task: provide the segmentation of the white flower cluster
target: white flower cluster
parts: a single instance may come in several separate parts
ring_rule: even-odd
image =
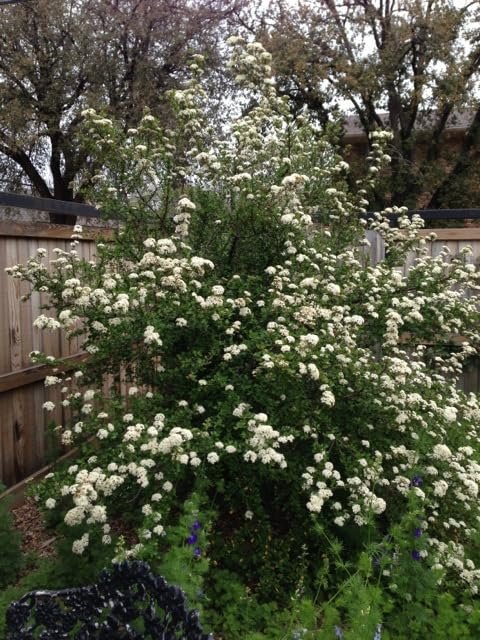
[[[196,205],[185,196],[184,196],[177,202],[177,212],[173,219],[176,225],[174,234],[180,238],[186,238],[188,235],[191,213],[196,210]]]

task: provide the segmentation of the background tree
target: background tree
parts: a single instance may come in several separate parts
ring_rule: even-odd
[[[480,60],[479,1],[458,3],[451,0],[361,0],[300,2],[295,6],[280,0],[271,3],[267,12],[252,19],[243,18],[243,26],[259,32],[266,47],[273,53],[273,62],[281,92],[290,96],[299,108],[306,105],[315,111],[323,124],[334,118],[337,111],[357,116],[361,128],[367,136],[375,129],[386,126],[392,130],[394,136],[389,153],[392,157],[391,171],[382,190],[377,193],[377,205],[403,204],[433,208],[453,206],[478,206],[480,201],[478,190],[478,162],[480,155],[480,103],[478,91]],[[460,118],[468,120],[465,135],[456,147],[446,143],[446,130]]]
[[[81,112],[88,105],[107,111],[123,122],[126,128],[138,122],[146,105],[164,117],[164,92],[180,82],[188,59],[197,51],[206,54],[211,67],[215,67],[220,24],[238,8],[240,0],[200,0],[38,0],[0,7],[0,151],[10,169],[13,162],[20,174],[26,177],[36,193],[43,197],[82,201],[83,194],[76,184],[77,177],[88,161],[87,153],[79,142],[78,131],[82,119]]]

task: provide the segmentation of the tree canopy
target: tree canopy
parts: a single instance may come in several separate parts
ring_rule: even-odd
[[[157,114],[163,113],[165,92],[178,83],[184,73],[186,60],[195,52],[205,52],[214,65],[219,25],[239,7],[238,0],[223,2],[216,0],[189,1],[149,0],[40,0],[0,7],[0,152],[5,160],[4,179],[18,177],[18,171],[26,178],[38,195],[67,200],[82,200],[82,191],[76,188],[76,178],[89,159],[78,138],[82,110],[88,105],[102,109],[122,120],[125,127],[132,126],[141,118],[144,106],[148,106]]]
[[[478,205],[477,191],[480,124],[480,103],[478,91],[480,64],[480,3],[476,0],[460,3],[449,0],[378,0],[299,2],[295,5],[278,0],[270,3],[269,9],[259,18],[244,21],[247,28],[262,32],[263,41],[272,53],[274,67],[281,92],[291,97],[299,108],[306,105],[315,111],[323,124],[332,119],[338,112],[354,114],[367,137],[376,128],[388,127],[393,133],[391,174],[382,192],[377,193],[378,204],[406,204],[412,207],[420,205],[432,208]],[[446,132],[461,119],[466,122],[466,130],[458,144],[446,143]]]
[[[80,201],[86,196],[78,178],[89,166],[89,157],[78,136],[82,110],[90,106],[122,122],[126,130],[137,125],[146,106],[163,120],[170,117],[165,97],[168,90],[182,85],[188,60],[196,53],[206,54],[209,79],[204,88],[215,98],[226,95],[221,43],[228,31],[241,30],[262,41],[273,56],[273,71],[280,93],[289,97],[297,111],[308,105],[322,125],[353,115],[367,145],[371,131],[386,127],[394,133],[390,147],[391,165],[378,187],[374,206],[408,205],[411,209],[478,206],[478,167],[480,140],[480,100],[478,90],[480,71],[480,0],[459,3],[454,0],[346,0],[293,1],[221,0],[40,0],[0,6],[0,179],[15,191],[25,182],[40,196]]]

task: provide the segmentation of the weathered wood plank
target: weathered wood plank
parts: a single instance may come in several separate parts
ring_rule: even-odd
[[[79,453],[80,449],[76,447],[64,454],[53,463],[44,466],[9,488],[0,494],[0,501],[7,499],[11,501],[10,508],[21,505],[24,501],[26,491],[31,483],[40,480],[53,470],[56,465],[76,457]]]
[[[14,464],[14,441],[12,424],[13,422],[13,415],[11,399],[6,395],[0,395],[0,457],[1,461],[0,470],[0,481],[8,486],[18,478]]]
[[[8,324],[9,345],[10,359],[10,370],[14,371],[21,368],[21,340],[19,314],[20,294],[20,281],[17,279],[9,278],[7,286]],[[7,243],[6,250],[6,260],[8,264],[17,264],[18,260],[17,241]]]
[[[71,226],[51,224],[47,223],[4,221],[0,221],[0,237],[43,238],[70,240],[73,231]],[[84,227],[80,241],[91,241],[97,238],[103,238],[107,239],[113,237],[114,233],[114,229],[101,227]]]
[[[5,272],[5,267],[12,266],[8,263],[7,256],[7,241],[0,237],[0,374],[6,372],[10,371],[10,359],[9,316],[9,306],[8,302],[9,296],[10,286],[12,286],[11,279]]]
[[[18,299],[17,303],[18,305],[20,328],[21,358],[20,369],[27,367],[31,365],[29,354],[34,348],[33,343],[33,328],[32,305],[30,300],[24,302]],[[17,242],[18,262],[23,264],[28,260],[29,256],[35,253],[36,247],[32,253],[28,241],[21,240]],[[30,291],[31,287],[28,282],[19,281],[19,297],[27,295]]]
[[[30,420],[33,427],[33,446],[35,447],[34,464],[32,472],[38,469],[44,465],[46,461],[45,411],[42,404],[46,401],[45,389],[43,380],[35,384],[23,388],[24,392],[28,393],[31,412]],[[22,478],[16,478],[17,481]]]
[[[15,389],[43,380],[48,375],[52,375],[54,370],[67,371],[73,368],[79,363],[83,361],[89,356],[86,352],[62,358],[62,364],[57,367],[53,367],[46,365],[36,365],[4,374],[0,375],[0,393]]]
[[[480,227],[471,227],[469,228],[445,228],[423,229],[419,231],[419,235],[424,236],[430,235],[431,233],[435,233],[437,237],[437,240],[464,240],[469,241],[480,240]]]
[[[11,425],[13,441],[13,448],[15,475],[21,477],[25,475],[29,472],[29,464],[30,452],[27,450],[28,446],[28,436],[26,432],[26,426],[24,418],[24,397],[23,390],[14,390],[10,395],[10,399],[12,410],[12,421]]]

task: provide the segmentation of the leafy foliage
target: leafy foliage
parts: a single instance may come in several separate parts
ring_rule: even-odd
[[[0,503],[0,541],[2,552],[0,559],[0,588],[2,588],[14,580],[22,567],[23,561],[21,551],[21,537],[15,529],[13,525],[13,519],[9,509],[9,501],[5,497]],[[0,493],[2,490],[2,485],[0,485]]]

